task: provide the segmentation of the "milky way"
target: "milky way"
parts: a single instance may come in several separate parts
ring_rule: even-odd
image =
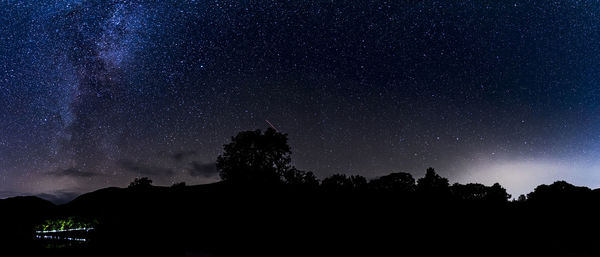
[[[3,0],[0,5],[0,196],[37,193],[49,198],[60,198],[107,186],[126,186],[134,177],[149,176],[160,186],[182,181],[192,184],[218,181],[213,164],[224,143],[241,130],[265,129],[271,124],[289,135],[295,165],[323,177],[336,173],[361,174],[369,178],[403,170],[419,178],[430,165],[454,182],[478,181],[488,184],[499,181],[513,194],[528,193],[535,185],[561,179],[593,187],[600,185],[598,154],[599,71],[600,5],[593,2],[475,1],[448,3],[433,1],[66,1],[31,1]]]

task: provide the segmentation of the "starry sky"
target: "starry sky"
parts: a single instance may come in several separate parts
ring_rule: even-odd
[[[54,200],[109,186],[125,186],[136,177],[148,176],[158,185],[211,183],[218,180],[213,163],[231,137],[241,130],[266,129],[266,119],[289,136],[294,166],[314,172],[321,178],[337,173],[358,174],[371,178],[393,172],[409,172],[419,178],[430,165],[452,182],[501,183],[514,196],[531,191],[536,185],[562,179],[578,185],[600,187],[600,134],[600,86],[600,5],[594,1],[395,1],[386,0],[266,1],[177,0],[173,1],[119,0],[96,1],[88,0],[0,0],[0,198],[30,193]]]

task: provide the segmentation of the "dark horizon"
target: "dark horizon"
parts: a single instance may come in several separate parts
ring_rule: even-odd
[[[167,187],[155,187],[149,177],[136,178],[125,188],[106,188],[82,195],[64,205],[56,205],[36,197],[18,197],[0,200],[0,223],[3,229],[0,238],[7,245],[1,252],[17,252],[24,256],[236,256],[244,255],[281,256],[305,256],[319,253],[330,256],[442,255],[480,256],[483,250],[490,256],[594,256],[600,251],[593,242],[597,237],[582,232],[596,229],[600,225],[595,221],[599,213],[600,189],[593,190],[560,181],[547,185],[539,185],[532,192],[512,200],[504,187],[498,183],[488,186],[477,183],[453,184],[429,167],[424,176],[416,179],[409,173],[397,172],[369,180],[359,175],[335,174],[319,180],[313,172],[302,170],[293,165],[288,135],[271,128],[264,130],[241,131],[223,146],[223,153],[218,156],[215,165],[221,180],[217,183],[191,186],[182,181]]]
[[[92,193],[99,190],[110,188],[127,188],[130,183],[129,181],[126,185],[119,185],[109,186],[92,190],[87,192],[81,192],[77,193],[71,192],[67,192],[60,194],[35,194],[37,195],[30,194],[14,195],[12,194],[4,196],[0,196],[0,200],[5,199],[16,197],[27,197],[31,196],[40,198],[51,202],[54,204],[59,205],[66,204],[78,197],[85,194]],[[526,196],[530,193],[534,192],[537,187],[550,185],[557,182],[565,182],[570,184],[574,186],[582,187],[592,189],[590,190],[600,189],[600,188],[591,188],[583,186],[570,183],[570,181],[557,180],[552,182],[544,184],[540,184],[533,187],[530,191],[523,194],[516,195],[512,194],[507,189],[507,192],[512,196],[507,200],[514,201],[518,200],[519,196]],[[373,181],[385,176],[389,175],[394,173],[386,174],[376,177],[364,177],[369,181]],[[199,186],[208,185],[214,183],[223,182],[220,180],[215,182],[199,184],[186,184],[186,186]],[[168,188],[173,186],[178,183],[185,182],[183,181],[168,185],[160,185],[154,184],[151,186],[157,187],[161,187]],[[480,183],[476,181],[471,181],[464,184],[481,184],[485,186],[491,186],[496,183],[486,184]],[[462,184],[458,182],[449,181],[450,185],[457,184]],[[320,181],[329,177],[317,177],[317,178]],[[421,177],[415,177],[415,179],[423,178],[425,175],[425,170]],[[351,174],[340,174],[345,175],[351,176]],[[152,177],[148,177],[146,178],[152,179]]]

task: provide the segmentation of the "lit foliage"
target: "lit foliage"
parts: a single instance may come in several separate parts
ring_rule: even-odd
[[[67,230],[72,229],[84,229],[82,228],[90,229],[95,227],[98,223],[97,219],[85,219],[78,217],[71,216],[66,218],[58,219],[47,219],[41,224],[36,227],[36,230],[41,231]]]

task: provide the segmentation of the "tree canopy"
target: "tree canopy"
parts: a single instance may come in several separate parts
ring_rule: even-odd
[[[269,127],[264,133],[260,130],[239,132],[236,136],[232,137],[231,142],[225,145],[223,154],[218,156],[216,166],[220,176],[224,181],[235,182],[270,183],[279,182],[282,175],[287,171],[291,169],[291,150],[288,144],[287,134],[280,133]]]

